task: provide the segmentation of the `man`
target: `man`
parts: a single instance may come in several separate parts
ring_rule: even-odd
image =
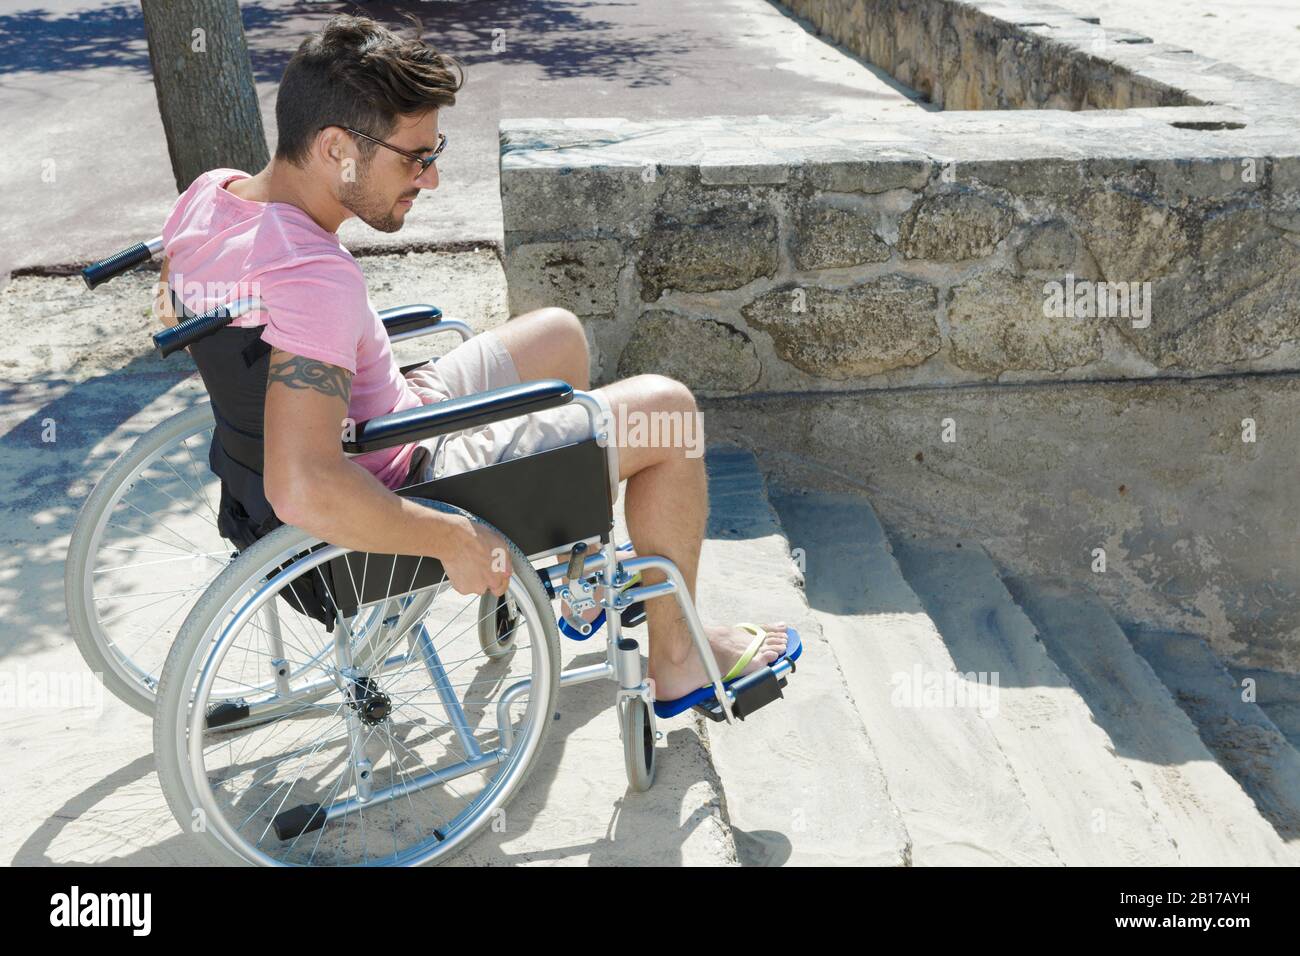
[[[445,145],[439,118],[464,83],[455,60],[361,17],[337,16],[303,43],[287,67],[277,97],[278,145],[272,161],[256,175],[221,169],[202,175],[178,200],[164,228],[165,273],[186,305],[199,312],[218,303],[187,301],[184,290],[237,283],[255,289],[266,309],[235,324],[264,326],[261,339],[271,346],[264,418],[264,492],[279,519],[341,546],[357,550],[430,556],[440,561],[460,594],[505,593],[510,571],[492,558],[502,539],[472,521],[417,505],[392,492],[407,481],[465,470],[587,436],[590,424],[581,407],[566,407],[421,445],[407,445],[348,459],[341,451],[340,424],[523,381],[555,377],[589,390],[589,357],[584,330],[573,313],[558,307],[529,312],[462,344],[434,364],[402,377],[355,260],[340,244],[335,231],[351,215],[384,232],[399,231],[416,197],[440,184],[434,157]],[[638,553],[665,555],[678,565],[693,594],[707,511],[707,482],[702,457],[687,457],[684,448],[623,446],[616,433],[628,531]],[[674,601],[648,601],[649,669],[658,699],[673,700],[707,683],[707,675]],[[659,375],[640,375],[598,390],[621,422],[651,412],[697,415],[694,398],[683,384]],[[755,643],[759,645],[745,673],[776,660],[786,647],[785,624],[772,624],[757,638],[737,627],[711,626],[707,632],[723,674]],[[661,572],[650,572],[644,583],[662,580]]]

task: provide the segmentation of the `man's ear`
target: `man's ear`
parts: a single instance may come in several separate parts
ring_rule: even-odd
[[[355,181],[355,171],[357,163],[356,147],[351,136],[338,126],[329,126],[319,131],[314,142],[314,155],[324,168],[330,170],[342,181]]]

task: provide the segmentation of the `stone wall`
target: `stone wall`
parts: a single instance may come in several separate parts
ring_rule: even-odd
[[[934,142],[907,130],[870,127],[874,141],[854,144],[842,119],[801,122],[767,118],[700,120],[660,127],[618,122],[528,132],[551,143],[578,134],[606,145],[565,149],[572,166],[514,166],[522,134],[503,131],[507,275],[512,313],[561,304],[588,322],[600,382],[648,370],[674,375],[706,394],[968,383],[1199,375],[1300,368],[1300,156],[1267,154],[1242,131],[1180,133],[1193,155],[1159,155],[1173,144],[1168,130],[1119,125],[1129,112],[1051,113],[1058,124],[1095,118],[1094,125],[1022,141],[1008,129],[993,143]],[[665,158],[744,137],[756,143],[808,143],[794,159],[757,165],[679,164]],[[1057,145],[1084,152],[1092,140],[1099,147],[1091,156],[1034,155]],[[618,165],[608,162],[615,142],[638,150]],[[1106,154],[1117,147],[1147,154],[1121,159]]]
[[[1136,34],[1103,30],[1094,18],[1081,18],[1047,5],[1019,4],[1014,8],[938,0],[783,0],[782,5],[811,22],[817,31],[879,67],[946,110],[1027,108],[1086,109],[1197,105],[1202,102],[1185,91],[1104,57],[1109,45],[1151,43],[1150,39]]]

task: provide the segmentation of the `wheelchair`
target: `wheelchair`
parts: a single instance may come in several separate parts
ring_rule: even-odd
[[[795,631],[785,657],[725,684],[679,569],[663,556],[624,557],[616,539],[613,505],[619,478],[610,411],[601,398],[558,380],[533,381],[358,422],[342,449],[351,457],[577,402],[589,414],[590,435],[574,443],[400,488],[395,492],[421,505],[481,522],[505,538],[511,573],[506,595],[456,593],[437,559],[352,551],[258,514],[260,456],[241,483],[222,457],[226,444],[259,456],[261,439],[232,425],[229,392],[219,401],[206,342],[223,341],[226,356],[244,353],[254,382],[258,367],[247,351],[261,329],[230,326],[261,303],[243,298],[201,316],[177,308],[182,321],[152,337],[163,357],[188,347],[212,399],[149,430],[114,463],[88,498],[77,521],[66,569],[70,624],[85,659],[116,695],[152,717],[159,784],[178,823],[220,861],[269,865],[411,865],[446,860],[501,815],[543,751],[560,687],[601,679],[613,679],[629,788],[645,792],[655,780],[657,721],[691,709],[729,724],[778,699],[802,649]],[[637,642],[622,632],[642,620],[644,602],[671,595],[677,601],[711,683],[676,702],[655,701]],[[466,338],[473,332],[431,306],[411,306],[380,313],[393,341],[450,330]],[[597,606],[605,613],[605,660],[562,671],[559,633],[583,640],[594,628],[579,615]],[[96,263],[83,273],[91,289],[162,251],[158,238]],[[246,398],[261,409],[265,372]],[[663,571],[661,583],[640,584],[642,571]],[[558,621],[552,602],[563,599],[570,609]],[[232,527],[231,508],[247,521]]]

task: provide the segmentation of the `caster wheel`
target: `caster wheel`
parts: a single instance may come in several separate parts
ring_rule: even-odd
[[[478,618],[478,633],[480,646],[487,657],[497,659],[507,656],[513,652],[516,646],[516,638],[521,621],[516,608],[508,596],[497,597],[489,592],[483,595],[480,600]]]
[[[656,768],[656,754],[653,724],[647,704],[638,697],[627,700],[620,717],[625,759],[625,767],[630,787],[635,792],[645,792],[652,786]]]

